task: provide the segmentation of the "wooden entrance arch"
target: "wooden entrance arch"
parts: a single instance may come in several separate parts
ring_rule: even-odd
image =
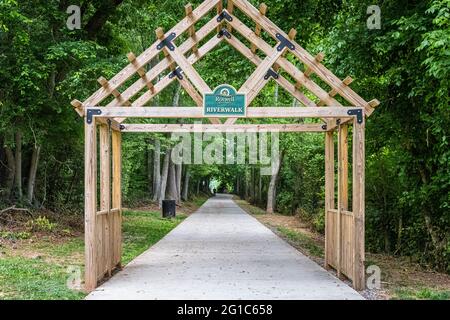
[[[287,35],[265,16],[267,7],[263,4],[257,9],[246,0],[228,0],[226,10],[221,0],[206,0],[194,10],[190,4],[185,6],[186,17],[166,33],[160,28],[155,31],[159,40],[137,57],[132,53],[128,54],[129,64],[112,79],[99,78],[100,88],[83,102],[77,100],[71,101],[76,110],[85,120],[85,286],[88,291],[93,290],[102,279],[110,275],[121,264],[121,133],[126,132],[190,132],[211,130],[243,132],[251,130],[275,130],[281,132],[322,132],[325,136],[325,212],[326,216],[325,267],[335,269],[338,275],[351,279],[355,289],[360,290],[365,286],[364,254],[364,136],[365,120],[379,103],[377,99],[367,102],[350,88],[351,78],[339,79],[321,63],[323,54],[313,57],[294,40],[296,32],[293,28]],[[255,71],[237,92],[247,94],[247,118],[319,118],[323,123],[303,124],[236,124],[237,118],[228,118],[223,123],[219,117],[208,117],[210,124],[199,127],[192,124],[142,124],[122,123],[129,118],[170,118],[203,119],[203,93],[212,91],[192,66],[221,42],[225,42],[240,52],[256,66]],[[275,81],[300,102],[301,107],[251,107],[252,101],[269,81]],[[178,81],[197,105],[193,107],[146,107],[146,103],[174,81]],[[349,207],[348,158],[348,128],[352,126],[352,205]],[[255,22],[255,30],[250,30],[236,15],[237,10]],[[100,199],[97,199],[97,133],[99,134],[100,154],[99,159]],[[144,67],[161,52],[165,57],[147,72]],[[314,74],[330,87],[331,91],[327,92],[310,77]],[[276,40],[277,44],[273,47],[260,37],[262,31]],[[208,15],[214,15],[210,21],[196,30],[197,21]],[[304,66],[299,69],[284,56],[289,53]],[[122,85],[136,73],[140,78],[127,88]],[[177,39],[184,33],[188,34],[187,40],[177,45]],[[337,95],[349,103],[345,107],[337,100]],[[242,37],[252,44],[250,49],[241,41]],[[111,95],[113,100],[105,105],[100,104]],[[210,39],[200,46],[201,41],[211,34]],[[293,82],[282,75],[287,73]],[[266,57],[261,59],[258,50]],[[337,148],[335,148],[335,134],[337,138]]]

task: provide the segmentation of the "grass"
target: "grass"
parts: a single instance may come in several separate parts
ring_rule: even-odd
[[[258,207],[251,205],[246,201],[245,200],[235,199],[235,203],[239,205],[243,210],[250,214],[255,215],[262,215],[266,214],[266,211]]]
[[[405,288],[400,288],[395,290],[392,299],[405,300],[450,300],[450,290],[435,290],[428,288],[417,289]]]
[[[82,235],[60,238],[49,235],[32,235],[29,239],[23,240],[8,233],[7,237],[14,237],[14,242],[0,243],[0,299],[35,300],[70,300],[83,299],[86,295],[83,291],[73,290],[68,287],[66,283],[70,276],[69,267],[83,274],[84,241]],[[150,246],[157,242],[181,222],[187,216],[182,214],[173,219],[162,219],[159,212],[127,211],[123,215],[123,250],[122,261],[124,265],[143,252]]]
[[[324,257],[324,252],[323,248],[317,245],[313,239],[306,235],[296,231],[290,229],[285,227],[277,227],[277,231],[284,237],[288,239],[295,247],[299,247],[306,251],[309,255],[322,258]]]

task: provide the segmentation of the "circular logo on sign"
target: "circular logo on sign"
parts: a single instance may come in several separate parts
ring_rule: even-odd
[[[225,88],[224,88],[220,91],[220,95],[225,96],[230,96],[230,92],[229,89]]]

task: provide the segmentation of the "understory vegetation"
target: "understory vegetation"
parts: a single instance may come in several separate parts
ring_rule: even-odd
[[[368,101],[376,97],[381,103],[366,123],[366,251],[408,258],[430,269],[450,273],[450,152],[448,132],[450,125],[450,0],[389,0],[383,1],[349,0],[338,1],[324,0],[285,1],[267,0],[268,17],[287,32],[292,28],[297,29],[296,41],[312,54],[325,53],[323,64],[341,79],[350,76],[355,80],[350,87]],[[154,29],[161,26],[167,31],[184,17],[186,0],[159,1],[141,0],[95,1],[80,0],[82,29],[68,30],[66,9],[73,2],[65,0],[0,0],[0,212],[1,238],[32,246],[33,234],[49,232],[71,217],[82,217],[84,197],[84,160],[83,121],[69,104],[74,98],[83,101],[100,87],[96,80],[101,76],[110,79],[128,64],[127,53],[132,51],[137,56],[157,40]],[[175,199],[179,205],[201,194],[211,194],[213,185],[218,191],[233,192],[257,207],[307,221],[319,234],[324,232],[324,134],[298,133],[280,133],[280,170],[273,176],[261,175],[260,165],[175,164],[170,154],[175,143],[168,134],[131,134],[123,134],[123,204],[130,207],[144,206],[168,198]],[[32,298],[35,290],[46,288],[46,297],[77,298],[81,294],[66,291],[62,284],[67,264],[80,265],[81,240],[72,240],[63,245],[53,244],[42,254],[57,260],[59,249],[75,253],[57,267],[45,271],[50,260],[4,254],[0,259],[0,283],[8,283],[14,292],[0,292],[6,297]],[[230,46],[223,42],[194,66],[211,89],[224,82],[239,88],[256,68]],[[133,229],[125,223],[125,261],[173,227],[176,222],[162,222],[153,217],[156,225]],[[253,106],[301,106],[298,102],[271,80],[253,102]],[[148,102],[149,106],[194,106],[194,102],[175,80],[161,93]],[[52,212],[53,220],[35,220],[18,232],[8,229],[8,215],[18,220],[40,212]],[[367,7],[377,3],[381,10],[381,29],[367,29]],[[141,223],[149,217],[129,212],[129,222]],[[304,72],[306,67],[289,53],[285,57]],[[260,119],[250,123],[290,123],[279,119]],[[317,104],[320,100],[302,86],[300,91]],[[166,119],[150,119],[142,123],[176,123]],[[138,79],[136,75],[119,88],[120,93]],[[161,54],[145,68],[150,69],[165,57]],[[243,13],[236,11],[239,18],[253,28]],[[274,46],[274,41],[263,31],[261,37]],[[315,74],[310,78],[331,91]],[[197,31],[211,15],[200,21]],[[285,230],[288,237],[302,239]],[[143,235],[145,227],[155,230]],[[193,7],[197,6],[203,1],[193,0]],[[335,98],[344,105],[349,105],[340,97]],[[182,35],[177,45],[187,38]],[[282,75],[294,83],[282,70]]]
[[[82,230],[73,229],[64,224],[53,223],[53,228],[30,229],[27,225],[17,226],[16,230],[6,232],[0,231],[0,299],[26,299],[51,300],[82,299],[87,295],[82,289],[82,279],[84,264],[84,242]],[[125,265],[163,237],[182,221],[187,215],[179,213],[175,219],[163,219],[160,212],[138,211],[125,211],[123,215],[123,241],[122,264]],[[39,217],[35,219],[28,220],[29,224],[43,224],[39,221],[48,221],[47,217]]]

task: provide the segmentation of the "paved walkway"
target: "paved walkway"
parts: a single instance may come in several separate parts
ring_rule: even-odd
[[[86,299],[257,299],[363,299],[360,295],[350,287],[339,280],[275,235],[267,228],[237,206],[229,195],[219,195],[210,199],[195,213],[189,217],[160,241],[127,265],[124,269],[94,291]]]

